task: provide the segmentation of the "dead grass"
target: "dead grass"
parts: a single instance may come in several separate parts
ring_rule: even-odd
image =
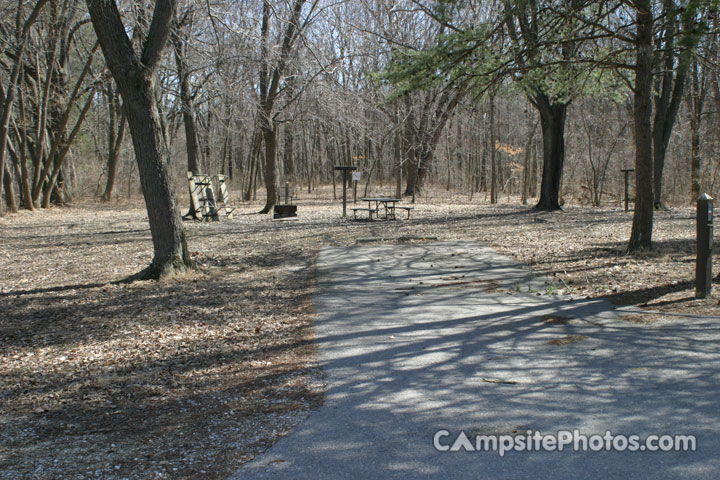
[[[565,336],[561,337],[548,341],[548,344],[555,346],[559,346],[571,344],[576,343],[583,340],[588,338],[587,336],[577,335],[571,336]]]
[[[317,367],[312,328],[315,255],[322,245],[354,245],[357,238],[372,238],[381,243],[435,237],[441,240],[476,239],[547,275],[549,293],[608,298],[616,302],[638,304],[656,311],[720,315],[717,299],[693,300],[694,250],[694,212],[681,209],[658,213],[655,252],[627,256],[624,243],[629,238],[631,215],[620,210],[569,208],[566,212],[539,215],[520,205],[487,206],[458,197],[423,197],[409,220],[358,222],[340,219],[340,205],[325,199],[299,198],[299,221],[273,223],[269,217],[254,215],[258,204],[241,207],[233,220],[207,224],[187,223],[189,243],[201,271],[170,280],[125,285],[112,283],[139,271],[151,262],[151,243],[144,210],[91,204],[0,218],[0,470],[3,478],[223,478],[290,430],[323,399],[322,371]]]

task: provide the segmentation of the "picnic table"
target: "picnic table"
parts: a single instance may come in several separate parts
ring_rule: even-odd
[[[397,202],[401,202],[401,198],[387,197],[365,197],[360,200],[368,202],[368,208],[352,208],[354,214],[354,218],[357,218],[357,211],[367,211],[369,215],[369,219],[372,220],[374,214],[378,219],[381,209],[384,213],[384,220],[395,220],[396,209],[402,209],[407,211],[409,219],[410,211],[415,207],[401,206],[397,206]]]
[[[401,201],[401,199],[390,197],[367,197],[360,200],[364,201],[368,201],[368,210],[374,210],[371,206],[374,202],[374,207],[376,218],[379,218],[379,213],[381,208],[383,209],[385,214],[384,218],[387,220],[391,219],[395,220],[395,213],[396,203]]]

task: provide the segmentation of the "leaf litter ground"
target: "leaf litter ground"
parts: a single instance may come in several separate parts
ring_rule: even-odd
[[[289,431],[323,400],[323,379],[312,337],[314,261],[321,245],[352,245],[357,242],[400,243],[407,241],[473,239],[494,248],[545,275],[547,290],[538,294],[607,298],[616,303],[637,305],[653,313],[629,316],[632,321],[681,321],[688,315],[720,315],[717,299],[694,300],[695,216],[690,208],[657,213],[653,252],[626,255],[632,214],[616,209],[568,208],[566,212],[538,214],[521,205],[488,206],[456,198],[423,198],[410,218],[393,222],[341,220],[339,204],[312,198],[300,203],[299,220],[279,222],[254,214],[259,205],[239,207],[234,219],[213,223],[186,223],[190,247],[200,271],[168,280],[127,284],[113,283],[149,265],[152,252],[146,215],[142,209],[88,204],[0,218],[0,477],[5,478],[224,478]]]

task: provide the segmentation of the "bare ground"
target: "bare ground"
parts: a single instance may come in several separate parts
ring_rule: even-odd
[[[426,198],[415,207],[410,220],[362,222],[340,219],[340,204],[318,199],[300,200],[300,219],[275,223],[267,216],[253,215],[259,205],[239,207],[233,220],[210,223],[187,223],[189,243],[201,271],[161,282],[113,283],[149,265],[152,251],[144,210],[90,204],[0,218],[0,478],[223,478],[289,431],[323,400],[322,371],[317,367],[312,328],[312,302],[315,256],[322,245],[353,245],[358,240],[398,243],[436,236],[439,240],[476,239],[547,275],[547,290],[538,294],[605,297],[617,303],[633,304],[656,313],[631,317],[633,321],[681,321],[689,314],[720,316],[718,299],[694,300],[694,210],[682,209],[657,213],[654,252],[626,255],[632,214],[616,209],[569,208],[563,213],[538,214],[520,205],[489,206],[458,197]]]

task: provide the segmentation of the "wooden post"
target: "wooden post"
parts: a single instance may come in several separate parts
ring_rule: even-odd
[[[347,217],[346,216],[347,193],[347,170],[343,170],[343,218]]]
[[[346,218],[347,214],[347,194],[348,172],[355,170],[358,168],[355,166],[344,166],[336,165],[333,169],[343,171],[343,218]]]
[[[704,194],[697,198],[697,248],[696,271],[696,298],[703,299],[711,296],[712,284],[712,260],[713,238],[713,200],[708,194]]]

